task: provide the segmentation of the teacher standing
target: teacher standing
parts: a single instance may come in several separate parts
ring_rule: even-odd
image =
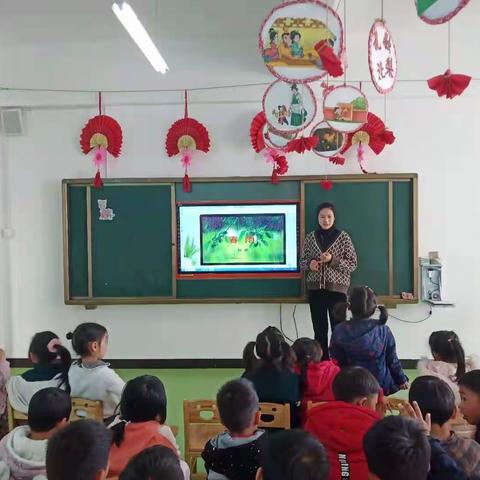
[[[344,319],[337,320],[335,314],[335,306],[340,303],[347,303],[347,292],[350,286],[350,275],[357,267],[357,257],[354,245],[348,233],[336,228],[336,213],[335,206],[330,203],[322,203],[318,209],[318,229],[306,235],[301,258],[301,268],[307,272],[306,277],[309,303],[315,338],[322,346],[324,359],[328,359],[328,318],[330,318],[331,331]]]

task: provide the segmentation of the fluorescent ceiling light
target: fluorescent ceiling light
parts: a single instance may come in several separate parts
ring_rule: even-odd
[[[136,15],[134,11],[126,1],[113,3],[112,10],[132,38],[147,58],[157,72],[166,73],[169,69],[165,61],[146,30]]]

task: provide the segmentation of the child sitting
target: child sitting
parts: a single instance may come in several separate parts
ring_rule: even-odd
[[[378,307],[380,311],[380,320],[371,319],[377,308],[377,301],[373,290],[368,287],[355,287],[350,295],[349,306],[353,316],[350,321],[346,321],[337,326],[332,334],[330,352],[332,359],[336,360],[341,368],[348,366],[362,366],[371,372],[377,379],[385,395],[390,395],[401,389],[407,390],[409,386],[408,380],[397,357],[395,342],[392,332],[385,324],[388,318],[388,313],[384,307]]]
[[[118,480],[183,480],[184,476],[179,461],[178,456],[169,448],[158,445],[146,449],[135,456],[129,463],[120,476]]]
[[[458,465],[467,475],[472,480],[480,480],[480,445],[471,439],[457,436],[451,429],[453,420],[457,415],[457,408],[455,405],[455,397],[451,389],[448,384],[439,378],[434,376],[424,376],[416,379],[412,384],[409,393],[409,401],[412,403],[416,401],[423,415],[430,414],[431,420],[431,437],[437,439],[448,454],[455,460]]]
[[[110,453],[110,464],[108,477],[116,477],[121,473],[129,461],[137,454],[146,448],[156,445],[162,445],[172,450],[178,457],[180,453],[174,436],[170,428],[164,424],[167,416],[167,400],[165,390],[161,381],[156,377],[145,375],[131,380],[127,383],[123,392],[120,404],[120,418],[110,427],[113,432],[113,443]],[[181,462],[185,472],[185,478],[188,479],[189,470],[185,462]]]
[[[338,480],[347,477],[347,473],[354,479],[367,479],[368,470],[362,446],[363,436],[380,418],[376,411],[380,391],[380,387],[374,376],[367,370],[361,367],[348,367],[340,372],[336,377],[333,383],[333,391],[336,401],[331,402],[315,407],[308,412],[305,429],[317,437],[327,450],[331,465],[330,480]]]
[[[63,347],[59,338],[55,333],[48,331],[36,333],[31,341],[29,348],[29,358],[33,365],[32,369],[28,370],[20,376],[13,376],[7,384],[7,389],[9,401],[13,409],[27,414],[30,400],[34,394],[40,390],[50,387],[57,387],[69,391],[68,374],[71,363],[71,356],[69,351]]]
[[[477,427],[475,436],[475,440],[480,444],[480,370],[473,370],[460,377],[458,382],[461,401],[459,408],[465,419],[468,423]]]
[[[476,359],[473,357],[465,358],[465,354],[459,338],[455,332],[451,331],[436,331],[431,334],[429,340],[429,344],[433,358],[433,360],[423,359],[419,361],[417,368],[419,376],[428,375],[433,375],[438,377],[445,381],[450,387],[454,393],[457,406],[460,402],[460,395],[457,380],[467,372],[476,369]]]
[[[255,480],[256,473],[259,467],[264,438],[264,431],[257,428],[260,416],[258,396],[251,382],[245,379],[237,379],[226,383],[218,392],[216,401],[221,420],[227,431],[216,436],[207,443],[202,454],[208,474],[208,480]]]
[[[307,432],[299,430],[285,430],[269,436],[264,455],[262,455],[262,465],[257,474],[257,480],[327,480],[330,468],[328,457],[324,448],[319,441]]]
[[[105,480],[108,467],[108,459],[111,441],[111,432],[101,423],[87,419],[72,423],[59,431],[49,440],[47,448],[46,465],[48,480]]]
[[[283,403],[290,403],[292,410],[292,425],[299,424],[299,419],[296,413],[296,406],[300,399],[299,377],[293,371],[296,359],[293,350],[286,342],[281,332],[276,327],[268,327],[257,336],[256,342],[249,342],[244,350],[243,357],[246,369],[243,376],[253,383],[260,402]]]
[[[333,381],[340,370],[336,363],[328,360],[322,362],[323,352],[321,346],[317,341],[309,338],[300,338],[294,342],[292,347],[297,357],[297,364],[296,371],[300,376],[300,381],[302,401],[305,407],[308,401],[318,402],[323,401],[334,401],[332,386]]]
[[[103,402],[104,417],[107,418],[112,416],[120,400],[125,383],[103,360],[106,354],[108,345],[108,334],[106,328],[96,323],[85,323],[78,326],[73,333],[67,334],[67,338],[72,340],[73,349],[81,358],[71,365],[68,375],[72,397],[79,397],[94,400],[99,400]]]
[[[28,418],[28,426],[17,427],[0,441],[0,480],[25,480],[46,478],[46,453],[48,439],[58,430],[68,423],[71,412],[71,400],[69,395],[63,390],[51,387],[39,391],[33,395],[29,403]]]

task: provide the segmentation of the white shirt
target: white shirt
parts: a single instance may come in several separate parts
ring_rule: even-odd
[[[103,362],[96,366],[92,367],[84,366],[78,362],[74,362],[71,366],[68,374],[72,397],[78,397],[93,400],[99,400],[103,402],[104,417],[107,418],[113,415],[117,406],[120,402],[121,396],[125,383],[108,364]]]

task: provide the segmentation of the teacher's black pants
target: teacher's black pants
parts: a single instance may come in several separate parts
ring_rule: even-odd
[[[321,345],[323,352],[323,359],[329,359],[328,324],[328,320],[330,317],[330,324],[332,332],[338,324],[345,319],[345,312],[339,312],[337,306],[337,317],[339,313],[340,319],[337,319],[335,315],[335,306],[339,303],[347,302],[346,294],[325,290],[308,290],[308,297],[315,338]]]

